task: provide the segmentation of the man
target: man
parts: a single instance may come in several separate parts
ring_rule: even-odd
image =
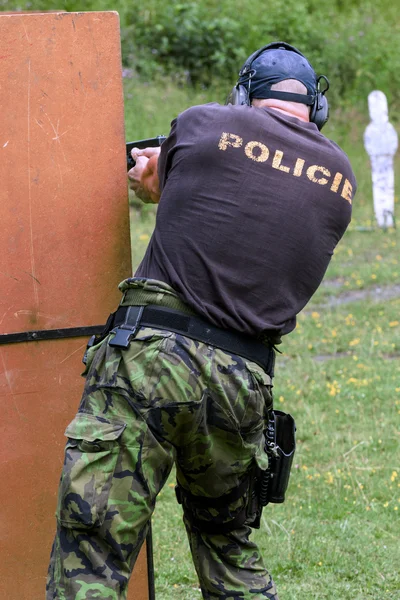
[[[184,520],[204,599],[278,599],[275,585],[265,567],[256,544],[249,540],[252,525],[257,525],[259,508],[253,494],[255,477],[268,468],[264,430],[271,409],[274,345],[295,328],[296,317],[320,284],[334,249],[350,221],[355,181],[347,156],[319,132],[327,117],[327,104],[310,63],[293,47],[279,42],[259,50],[246,61],[233,94],[233,104],[194,106],[178,116],[161,150],[132,151],[137,164],[129,174],[132,189],[145,201],[160,202],[154,232],[136,276],[121,283],[122,304],[108,325],[110,332],[88,349],[87,380],[79,412],[66,431],[68,439],[57,510],[58,528],[51,559],[47,598],[126,598],[126,585],[147,530],[157,496],[175,462],[178,482],[177,495],[184,508]]]

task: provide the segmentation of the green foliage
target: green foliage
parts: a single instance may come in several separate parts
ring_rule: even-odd
[[[326,74],[331,82],[329,100],[332,108],[345,105],[365,103],[368,93],[373,89],[381,89],[387,95],[390,105],[400,109],[400,26],[397,3],[389,0],[270,0],[266,5],[235,0],[171,0],[167,2],[160,0],[149,0],[143,4],[131,3],[125,0],[113,4],[108,0],[34,0],[0,0],[0,10],[116,10],[120,13],[123,61],[125,66],[133,69],[144,81],[151,82],[160,75],[169,77],[177,83],[203,87],[222,82],[228,90],[235,81],[240,66],[254,50],[273,41],[284,40],[298,47],[310,60],[317,72]]]
[[[225,77],[227,72],[237,69],[243,49],[237,43],[239,28],[237,21],[227,16],[208,16],[207,6],[195,3],[167,3],[163,6],[161,16],[158,11],[150,12],[147,7],[132,11],[131,24],[124,33],[123,39],[124,57],[130,63],[137,55],[137,70],[145,75],[154,70],[156,65],[161,66],[165,73],[172,74],[177,72],[183,74],[189,83],[208,85],[216,78]]]
[[[312,32],[307,17],[306,4],[291,0],[287,0],[284,6],[277,0],[270,0],[268,11],[261,11],[258,4],[244,4],[239,0],[224,0],[217,4],[206,0],[198,3],[191,1],[162,3],[154,0],[141,7],[136,7],[128,17],[129,24],[123,35],[123,55],[126,62],[134,65],[137,70],[144,75],[155,72],[157,65],[164,74],[179,73],[190,83],[208,85],[218,80],[234,82],[240,67],[246,57],[258,47],[277,39],[283,39],[305,45]]]
[[[354,0],[345,3],[340,0],[286,0],[285,4],[278,0],[270,0],[266,9],[258,3],[246,3],[241,0],[210,0],[163,3],[159,0],[151,0],[143,7],[135,7],[127,17],[127,27],[123,36],[123,55],[125,63],[131,65],[148,81],[157,73],[174,75],[176,81],[207,85],[223,81],[228,89],[235,80],[241,64],[254,50],[273,41],[284,40],[296,46],[308,56],[317,72],[326,74],[331,82],[330,101],[332,108],[344,104],[364,102],[371,89],[380,89],[385,92],[390,103],[400,106],[400,28],[395,6],[387,0],[366,1]]]
[[[332,91],[330,95],[337,104],[344,101],[350,103],[365,101],[369,92],[374,89],[380,89],[387,95],[389,103],[398,107],[400,106],[400,52],[399,27],[397,17],[390,26],[392,12],[389,7],[382,11],[379,6],[365,3],[361,15],[354,3],[340,19],[337,13],[331,11],[330,20],[335,23],[334,29],[326,40],[320,56],[315,57],[314,63],[317,69],[326,71],[332,83]]]

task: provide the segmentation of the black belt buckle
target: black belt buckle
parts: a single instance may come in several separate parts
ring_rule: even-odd
[[[119,326],[110,332],[116,334],[108,342],[109,346],[113,347],[117,347],[125,350],[129,348],[131,340],[131,338],[135,336],[140,326],[140,323],[143,312],[144,306],[130,306],[126,313],[125,321]]]

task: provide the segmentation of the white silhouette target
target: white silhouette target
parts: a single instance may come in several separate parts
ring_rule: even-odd
[[[364,144],[370,159],[372,171],[372,179],[374,210],[377,222],[380,227],[389,227],[394,226],[394,175],[393,158],[396,152],[398,144],[398,136],[388,117],[388,106],[386,97],[384,93],[376,90],[370,93],[368,97],[369,112],[371,120],[364,133]]]

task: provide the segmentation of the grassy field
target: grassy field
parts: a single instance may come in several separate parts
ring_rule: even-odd
[[[333,115],[325,133],[340,144],[350,156],[359,184],[351,226],[337,249],[323,284],[299,318],[297,330],[284,339],[277,362],[274,392],[276,407],[291,413],[297,421],[297,450],[286,502],[282,505],[270,505],[265,509],[261,529],[253,534],[262,549],[265,561],[277,583],[281,600],[317,600],[339,598],[343,600],[400,600],[400,518],[400,267],[399,262],[400,234],[398,229],[379,230],[374,226],[368,158],[363,148],[362,135],[368,120],[366,111]],[[160,495],[153,521],[157,600],[197,600],[201,598],[181,519],[181,510],[174,500],[174,481],[173,476]],[[208,101],[207,93],[189,95],[177,88],[141,89],[141,102],[132,96],[133,82],[127,81],[127,138],[138,139],[167,132],[170,119],[179,111],[193,103]],[[154,222],[154,208],[132,208],[132,240],[134,265],[138,263],[146,247]],[[400,162],[397,158],[397,191],[400,187]]]

